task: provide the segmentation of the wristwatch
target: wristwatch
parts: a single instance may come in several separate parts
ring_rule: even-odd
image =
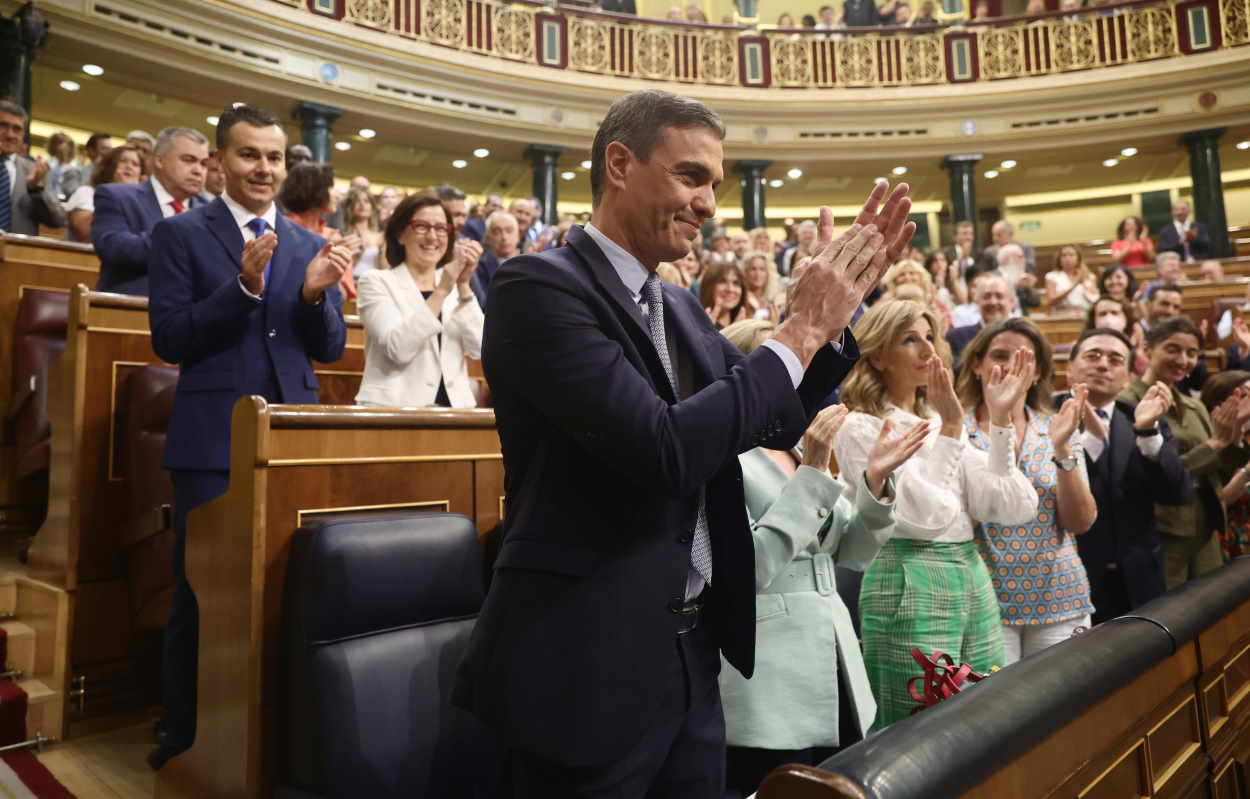
[[[1134,427],[1134,432],[1135,436],[1144,438],[1153,436],[1160,433],[1160,428],[1159,423],[1157,420],[1151,427],[1144,430]]]
[[[1069,472],[1073,470],[1077,467],[1078,459],[1074,453],[1062,458],[1052,456],[1052,461],[1061,471]]]

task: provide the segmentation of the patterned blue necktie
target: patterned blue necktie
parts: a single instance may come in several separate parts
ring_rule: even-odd
[[[10,155],[0,154],[0,230],[8,232],[12,230],[12,189],[7,166]]]
[[[663,304],[660,281],[654,272],[650,272],[647,277],[643,292],[648,308],[648,324],[650,335],[669,381],[675,397],[680,397],[666,341]],[[704,490],[700,489],[698,500],[698,510],[691,551],[691,564],[707,584],[711,584],[712,568],[712,555],[707,521]]]
[[[263,219],[259,217],[255,217],[247,222],[247,226],[253,233],[256,239],[262,237],[265,233],[268,227],[268,223]],[[263,275],[264,288],[268,289],[272,264],[272,257],[265,267]]]

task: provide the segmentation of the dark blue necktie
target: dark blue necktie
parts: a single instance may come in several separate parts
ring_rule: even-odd
[[[12,231],[12,215],[11,211],[12,189],[7,167],[9,155],[0,154],[0,231]]]
[[[247,222],[247,226],[253,233],[256,239],[265,235],[269,224],[263,219],[259,217],[255,217]],[[268,289],[272,264],[272,257],[264,269],[263,277],[264,287]]]

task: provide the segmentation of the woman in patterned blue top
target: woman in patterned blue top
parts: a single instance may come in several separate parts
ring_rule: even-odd
[[[995,365],[1005,365],[1018,348],[1031,348],[1034,354],[1034,384],[1012,411],[1020,468],[1036,488],[1039,500],[1036,518],[1022,525],[979,524],[976,539],[990,572],[1000,605],[1005,659],[1008,664],[1069,637],[1076,627],[1088,627],[1093,609],[1085,570],[1074,538],[1091,527],[1098,511],[1089,487],[1084,454],[1070,442],[1087,408],[1085,385],[1074,386],[1071,397],[1056,414],[1051,414],[1052,349],[1037,327],[1025,318],[1012,318],[984,328],[967,347],[957,389],[966,411],[965,425],[972,446],[988,450],[988,420],[981,387]]]

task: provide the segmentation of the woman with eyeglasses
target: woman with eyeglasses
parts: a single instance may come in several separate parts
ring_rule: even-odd
[[[384,242],[386,267],[365,272],[360,277],[358,308],[366,333],[366,365],[356,402],[364,405],[474,407],[476,402],[465,358],[480,358],[484,315],[469,284],[483,251],[476,240],[456,239],[451,214],[435,194],[423,194],[406,197],[387,221]]]

